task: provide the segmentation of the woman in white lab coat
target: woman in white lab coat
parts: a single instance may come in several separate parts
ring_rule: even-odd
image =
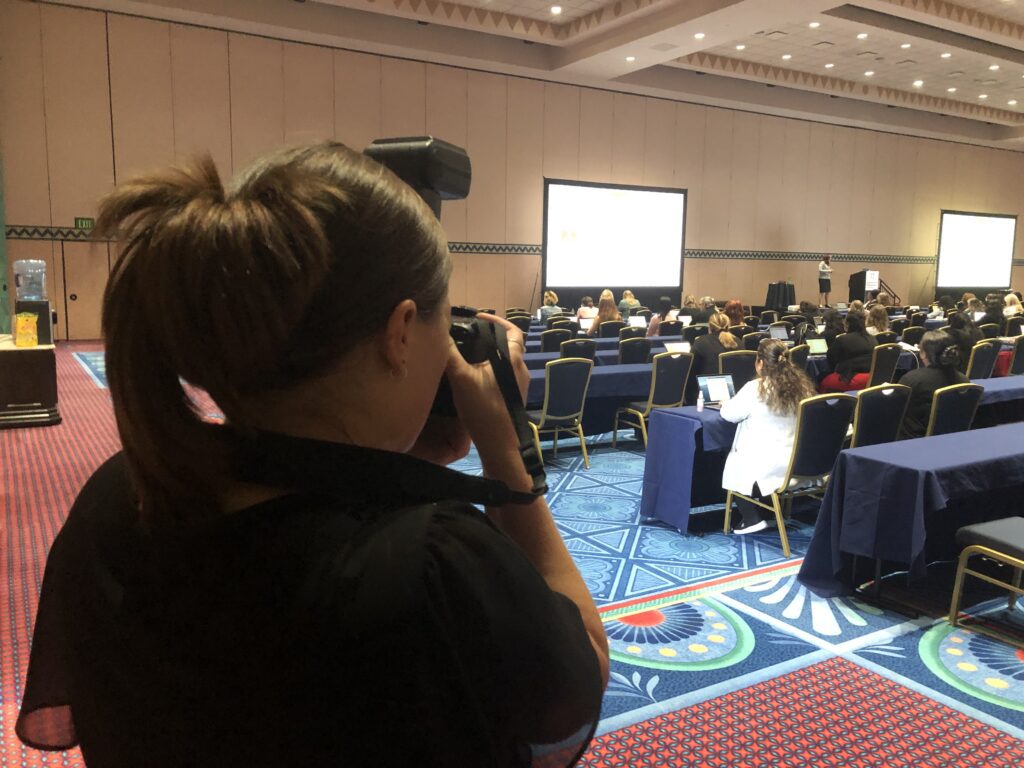
[[[766,339],[759,344],[755,366],[758,377],[748,383],[720,409],[723,418],[738,425],[731,451],[727,458],[723,473],[723,488],[754,497],[760,498],[777,489],[784,479],[795,437],[797,411],[800,401],[817,393],[807,374],[790,360],[787,346],[780,340]],[[737,499],[736,503],[742,517],[735,533],[752,533],[768,527],[756,505]]]

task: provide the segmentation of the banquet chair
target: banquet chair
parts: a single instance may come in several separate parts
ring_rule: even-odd
[[[788,351],[788,355],[792,363],[801,371],[805,371],[809,354],[809,346],[805,343],[791,347]]]
[[[578,324],[573,320],[566,317],[561,317],[554,320],[547,326],[549,330],[564,328],[570,330],[570,332],[578,331]]]
[[[526,335],[529,331],[531,323],[531,317],[524,315],[517,316],[513,316],[506,319],[518,328]]]
[[[561,342],[560,347],[560,358],[574,358],[594,360],[596,353],[596,342],[592,339],[585,339],[579,338]]]
[[[648,321],[650,320],[652,313],[651,309],[644,307],[631,311],[631,316],[637,316],[644,317]]]
[[[540,336],[541,340],[541,352],[553,352],[560,351],[560,347],[561,343],[570,339],[572,335],[568,329],[560,328],[542,332]]]
[[[549,316],[545,323],[545,327],[550,330],[550,329],[554,328],[556,323],[560,323],[570,321],[576,318],[572,315],[568,315],[562,312],[554,313]]]
[[[696,339],[709,333],[709,327],[705,324],[698,325],[691,325],[684,328],[682,334],[683,339],[687,342],[693,344],[696,340]]]
[[[784,556],[789,559],[791,553],[784,518],[784,505],[787,512],[794,498],[808,495],[821,499],[827,484],[835,461],[843,447],[856,404],[856,397],[844,394],[825,394],[804,399],[800,402],[797,412],[796,437],[793,445],[788,468],[780,485],[770,493],[770,503],[733,491],[726,493],[724,532],[729,534],[733,499],[737,497],[773,512],[780,537]]]
[[[621,339],[618,346],[618,364],[634,364],[647,363],[650,355],[651,348],[651,344],[650,340],[644,337]]]
[[[1007,318],[1005,322],[1004,335],[1008,337],[1014,337],[1022,335],[1022,325],[1024,325],[1024,316],[1019,315]]]
[[[497,315],[497,310],[493,308],[485,308],[477,310],[480,312],[493,315]]]
[[[553,455],[557,457],[559,433],[566,432],[576,435],[579,440],[585,467],[589,469],[589,461],[582,426],[582,419],[588,387],[594,363],[590,360],[574,358],[549,361],[545,367],[545,390],[542,408],[538,411],[527,411],[537,453],[543,459],[539,438],[543,434],[553,434]]]
[[[1013,349],[1008,371],[1008,375],[1019,375],[1024,374],[1024,336],[1018,336],[1013,343]]]
[[[749,326],[755,329],[757,329],[760,323],[760,321],[758,317],[754,315],[745,315],[744,318],[744,322]]]
[[[755,363],[758,355],[755,351],[742,350],[722,352],[718,357],[719,375],[731,375],[736,393],[748,382],[756,377]]]
[[[899,342],[899,337],[897,333],[891,330],[880,332],[874,336],[875,337],[877,344],[891,344]]]
[[[624,321],[603,321],[599,327],[599,336],[602,338],[614,338],[618,337],[619,331],[627,325]]]
[[[919,344],[926,330],[923,326],[912,326],[905,329],[902,334],[901,341],[906,344],[914,346]]]
[[[750,333],[756,332],[756,329],[744,324],[745,325],[737,325],[731,326],[726,330],[738,339],[743,337]]]
[[[774,310],[763,310],[761,313],[758,325],[768,325],[779,320],[778,312]]]
[[[968,379],[986,379],[991,378],[1002,344],[997,340],[986,340],[976,343],[972,348],[966,372]]]
[[[682,336],[684,326],[680,321],[674,320],[665,320],[660,323],[657,331],[657,335],[662,336]]]
[[[916,312],[910,315],[909,319],[911,327],[924,327],[927,319],[927,312]]]
[[[905,319],[898,319],[890,321],[890,330],[898,336],[902,335],[905,330],[909,327],[909,322]]]
[[[897,384],[885,384],[869,387],[859,392],[853,418],[853,429],[850,447],[853,448],[891,442],[896,440],[909,403],[912,391],[908,386]]]
[[[781,321],[788,322],[790,323],[791,327],[803,322],[806,322],[806,318],[802,315],[788,314],[782,316]]]
[[[620,341],[627,339],[642,338],[646,337],[646,328],[633,326],[627,326],[620,329],[618,335]]]
[[[529,315],[529,313],[526,309],[519,307],[511,307],[506,309],[505,314],[507,319],[510,315],[524,314]]]
[[[981,331],[984,338],[991,339],[998,337],[1000,335],[1001,329],[1000,325],[996,323],[985,323],[978,326],[979,331]]]
[[[785,320],[781,320],[771,323],[769,326],[769,332],[771,328],[776,328],[780,327],[785,328],[788,336],[792,335],[793,328],[793,324],[790,322]]]
[[[963,383],[940,388],[934,394],[929,420],[925,436],[927,437],[970,430],[984,390],[982,386],[970,383]]]
[[[902,352],[902,347],[897,343],[877,344],[872,351],[872,361],[868,381],[865,388],[874,387],[881,384],[894,381],[896,369]]]
[[[647,423],[653,410],[657,408],[674,408],[682,405],[686,384],[692,368],[693,358],[692,353],[676,353],[664,352],[654,356],[651,385],[647,402],[630,402],[624,407],[617,410],[613,424],[612,439],[613,448],[617,446],[617,431],[621,426],[639,429],[645,448],[647,444]]]
[[[768,333],[759,331],[757,332],[748,334],[742,338],[744,350],[756,351],[759,345],[762,340],[768,338]]]

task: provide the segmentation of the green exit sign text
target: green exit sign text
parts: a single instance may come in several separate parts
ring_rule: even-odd
[[[93,228],[94,224],[94,219],[91,217],[75,217],[75,228],[88,230]]]

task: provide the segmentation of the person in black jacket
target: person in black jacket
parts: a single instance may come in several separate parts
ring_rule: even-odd
[[[870,370],[873,350],[877,343],[874,337],[865,331],[865,314],[852,311],[846,317],[846,333],[835,338],[828,351],[828,360],[834,371],[822,380],[819,388],[821,392],[842,392],[865,388],[867,381],[867,374]]]
[[[831,348],[837,336],[846,332],[844,317],[837,310],[831,309],[827,309],[823,316],[823,323],[825,327],[821,335],[826,341],[830,349]]]
[[[709,323],[712,316],[718,312],[717,306],[714,298],[709,296],[703,296],[700,301],[701,309],[691,315],[693,316],[692,324]]]
[[[962,373],[966,373],[967,366],[973,346],[983,339],[983,335],[967,312],[958,312],[948,318],[949,326],[948,335],[953,339],[959,350],[959,357],[958,368]]]
[[[930,331],[924,335],[919,346],[920,350],[919,355],[922,367],[909,372],[901,378],[900,383],[912,389],[910,400],[901,429],[901,436],[905,438],[922,437],[926,432],[931,410],[934,394],[940,388],[960,383],[967,383],[969,379],[957,368],[960,361],[960,352],[954,338],[948,333],[941,331]]]
[[[696,402],[698,389],[697,376],[710,375],[717,375],[719,371],[719,355],[724,352],[737,350],[738,346],[737,339],[728,330],[731,320],[723,313],[713,313],[709,320],[709,333],[696,339],[692,346],[692,352],[694,356],[692,371],[687,381],[686,396],[686,402],[692,404]]]
[[[996,298],[990,298],[986,300],[985,309],[985,314],[978,323],[978,325],[991,324],[997,325],[1001,331],[1004,321],[1003,309],[1004,305],[1000,299]]]

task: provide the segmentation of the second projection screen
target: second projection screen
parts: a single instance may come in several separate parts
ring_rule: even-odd
[[[545,285],[562,287],[625,286],[636,288],[674,286],[679,284],[683,249],[686,197],[686,190],[659,190],[630,187],[584,185],[546,179],[545,212]]]

